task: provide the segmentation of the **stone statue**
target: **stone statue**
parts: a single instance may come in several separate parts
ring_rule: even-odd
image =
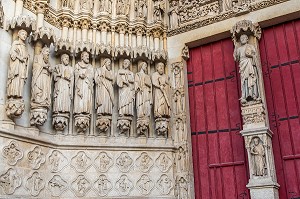
[[[187,170],[187,166],[186,155],[187,155],[185,150],[183,149],[185,148],[179,147],[178,152],[176,155],[177,156],[176,161],[177,171],[179,172],[183,172]]]
[[[152,81],[154,89],[154,114],[155,118],[165,117],[168,118],[170,117],[170,112],[169,93],[169,89],[170,89],[168,76],[164,74],[164,64],[162,63],[158,63],[156,69],[157,70],[152,76]]]
[[[85,51],[84,50],[81,54],[81,61],[76,64],[75,67],[75,87],[74,104],[75,122],[75,126],[77,126],[79,131],[79,133],[83,133],[87,128],[89,126],[90,116],[92,112],[93,92],[93,81],[94,73],[93,68],[91,64],[89,64],[89,53]]]
[[[38,55],[35,55],[32,72],[33,72],[32,78],[31,91],[31,125],[38,125],[40,126],[44,124],[44,123],[47,119],[47,111],[49,110],[51,103],[51,69],[49,61],[49,55],[50,51],[49,47],[45,46]]]
[[[130,125],[133,115],[134,109],[134,99],[135,95],[134,86],[134,74],[129,69],[130,65],[130,61],[126,58],[123,63],[123,68],[119,69],[117,76],[117,84],[119,88],[119,106],[118,110],[119,114],[118,124],[117,125],[120,130],[120,134],[128,134],[130,130]]]
[[[177,179],[176,190],[176,195],[178,199],[188,199],[188,185],[186,180],[182,177],[178,180]]]
[[[171,29],[174,29],[178,27],[179,25],[179,9],[177,0],[173,0],[171,3],[169,10],[170,20],[170,25]]]
[[[234,56],[235,60],[239,62],[239,70],[241,77],[241,87],[242,91],[241,102],[243,104],[245,104],[250,101],[260,101],[261,99],[259,88],[259,81],[258,72],[257,68],[259,63],[256,50],[254,46],[248,43],[248,36],[244,34],[240,36],[240,38],[241,46],[235,49],[234,54]]]
[[[264,146],[263,146],[262,142],[259,137],[254,137],[252,141],[253,142],[251,147],[250,152],[252,156],[253,164],[253,175],[258,176],[262,176],[266,175],[265,169],[266,167],[266,163]]]
[[[99,12],[107,12],[111,14],[112,8],[112,0],[99,0]]]
[[[128,16],[130,8],[130,1],[128,0],[117,0],[116,5],[116,14],[119,15],[124,15]]]
[[[67,8],[74,9],[74,1],[70,0],[62,0],[61,3],[61,8]]]
[[[111,119],[114,103],[114,91],[113,87],[114,75],[112,71],[111,70],[111,60],[107,58],[107,59],[104,60],[103,66],[97,69],[95,73],[96,93],[96,108],[98,117],[97,120],[97,125],[101,132],[105,132],[107,131],[109,126],[110,126]]]
[[[92,9],[93,5],[92,1],[90,0],[81,0],[79,1],[80,9],[81,10],[90,11]]]
[[[73,68],[69,65],[70,61],[69,59],[70,59],[68,54],[62,54],[61,57],[61,64],[56,65],[53,69],[54,87],[54,91],[53,95],[54,99],[53,106],[53,124],[56,130],[61,131],[65,130],[64,129],[67,125],[70,112],[71,108],[71,104],[73,96],[74,74]]]
[[[117,79],[117,84],[119,88],[119,116],[133,116],[134,98],[134,93],[135,95],[134,88],[134,74],[129,69],[130,65],[130,61],[126,58],[123,63],[123,68],[118,70]]]
[[[149,127],[149,121],[151,109],[152,101],[152,85],[150,76],[147,73],[147,63],[143,61],[140,65],[140,72],[138,72],[135,76],[135,86],[136,96],[137,120],[138,134],[143,135],[147,135]]]
[[[169,92],[170,88],[168,76],[164,74],[164,64],[160,62],[161,63],[158,63],[156,67],[156,71],[152,76],[152,82],[154,89],[154,115],[156,124],[155,128],[158,136],[166,136],[168,131],[168,119],[170,116],[170,111]]]
[[[228,12],[226,11],[232,10],[232,8],[233,0],[223,0],[222,3],[223,8],[223,12]]]
[[[162,21],[162,18],[165,11],[165,4],[163,0],[154,0],[154,6],[153,13],[154,11],[153,16],[154,22],[161,21]]]
[[[147,4],[146,0],[135,0],[135,17],[138,19],[143,19],[147,18]]]
[[[28,76],[28,72],[29,54],[26,47],[25,43],[28,33],[22,29],[18,31],[18,39],[13,42],[10,51],[10,63],[8,72],[7,91],[7,99],[8,97],[7,106],[7,115],[10,117],[16,117],[20,116],[23,112],[25,107],[24,102],[22,98],[23,95],[24,85]]]

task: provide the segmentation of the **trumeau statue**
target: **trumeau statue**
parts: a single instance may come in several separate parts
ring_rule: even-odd
[[[254,137],[252,140],[252,145],[250,150],[251,156],[252,154],[253,170],[253,175],[256,176],[262,176],[266,175],[266,174],[265,170],[266,166],[265,152],[263,144],[259,137]]]
[[[164,73],[164,64],[160,62],[161,63],[158,63],[156,67],[156,71],[152,76],[152,82],[154,89],[154,115],[156,124],[155,128],[158,136],[166,136],[168,131],[168,119],[170,116],[170,111],[169,92],[170,88],[168,76]]]
[[[154,22],[161,21],[162,21],[162,18],[165,11],[165,4],[163,0],[154,0],[154,6],[153,13],[154,11],[153,16]]]
[[[69,116],[71,108],[71,104],[73,96],[74,75],[74,71],[72,67],[73,66],[68,65],[70,64],[70,59],[68,54],[62,54],[61,57],[61,64],[56,65],[53,69],[54,85],[54,91],[53,95],[54,99],[53,106],[53,124],[56,130],[58,130],[62,131],[67,125],[67,123]]]
[[[45,46],[38,55],[35,55],[32,72],[33,71],[31,89],[32,87],[31,94],[31,107],[32,111],[31,116],[31,124],[34,125],[43,125],[47,118],[47,111],[49,110],[51,103],[51,69],[49,61],[49,55],[50,51],[49,47]]]
[[[131,122],[134,112],[134,100],[135,96],[134,83],[134,74],[129,69],[130,65],[130,61],[126,58],[123,63],[123,68],[119,69],[117,76],[117,84],[119,88],[119,105],[118,110],[119,114],[118,123],[117,125],[120,130],[120,134],[124,135],[128,135],[130,131]]]
[[[259,62],[257,56],[257,52],[254,46],[248,43],[248,36],[244,34],[240,36],[240,40],[241,46],[235,49],[234,54],[234,56],[235,60],[239,62],[240,73],[241,77],[241,88],[242,90],[241,103],[244,104],[251,101],[260,101],[261,99],[259,88],[259,80],[257,67]]]
[[[146,0],[135,0],[135,17],[138,19],[143,19],[147,18],[147,4]]]
[[[128,16],[129,15],[130,5],[130,1],[128,0],[117,0],[116,5],[116,14],[119,15],[124,15]]]
[[[105,132],[107,131],[109,126],[110,126],[112,114],[114,103],[114,88],[113,90],[114,75],[111,69],[111,60],[107,58],[108,59],[105,59],[103,64],[102,67],[98,68],[95,73],[96,93],[96,108],[98,117],[97,120],[97,127],[102,131],[100,132]]]
[[[179,25],[179,10],[178,1],[174,0],[171,3],[169,10],[170,20],[170,28],[173,29],[177,28]]]
[[[7,90],[7,96],[8,100],[7,113],[9,117],[16,117],[20,116],[23,112],[25,107],[24,106],[24,102],[22,98],[23,95],[24,85],[28,76],[28,72],[29,54],[26,47],[25,43],[27,36],[27,32],[22,29],[18,31],[18,39],[14,41],[10,50],[10,65],[8,73]]]
[[[143,61],[140,65],[140,72],[136,73],[135,78],[135,84],[136,98],[137,118],[138,122],[137,127],[138,134],[142,134],[146,135],[147,132],[149,127],[149,122],[151,109],[152,101],[152,85],[150,76],[147,73],[147,63]]]
[[[92,112],[93,92],[93,81],[94,73],[92,65],[89,62],[89,53],[85,51],[84,50],[81,54],[81,61],[76,64],[75,67],[75,81],[74,102],[75,124],[78,128],[78,132],[82,133],[86,130],[89,125],[90,117]]]
[[[107,12],[111,14],[112,10],[112,0],[99,0],[99,12]]]

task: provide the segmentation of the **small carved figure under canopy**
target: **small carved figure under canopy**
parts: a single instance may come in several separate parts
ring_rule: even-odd
[[[78,129],[79,134],[80,133],[84,133],[87,129],[89,125],[91,113],[92,111],[93,89],[93,81],[94,73],[92,65],[89,62],[89,53],[85,51],[84,50],[81,54],[81,61],[76,64],[75,67],[75,82],[74,105],[75,121],[75,125]]]
[[[44,124],[47,119],[47,113],[50,107],[51,103],[51,69],[49,59],[50,50],[49,47],[45,46],[38,55],[35,55],[33,66],[33,71],[31,89],[32,87],[31,94],[31,125],[36,125],[40,126]]]
[[[97,121],[97,126],[100,130],[101,132],[106,133],[110,125],[114,102],[114,93],[113,84],[114,76],[112,71],[111,70],[111,60],[107,58],[108,59],[105,59],[103,64],[102,67],[98,68],[95,73],[96,93],[96,99]]]
[[[179,25],[179,9],[178,2],[177,0],[173,0],[171,3],[169,10],[170,20],[170,28],[173,29],[177,28]]]
[[[252,142],[250,152],[252,156],[253,174],[255,176],[262,176],[266,175],[266,165],[265,150],[262,142],[260,138],[258,137],[254,137],[252,140]]]
[[[117,0],[116,5],[116,14],[119,15],[124,15],[128,16],[130,8],[130,1],[128,0]]]
[[[54,85],[54,91],[53,95],[54,99],[53,106],[53,124],[55,129],[59,131],[63,131],[67,125],[70,113],[71,107],[71,101],[73,97],[74,74],[73,68],[69,65],[70,61],[69,55],[67,54],[62,54],[61,57],[61,64],[56,65],[53,69]]]
[[[162,18],[165,11],[165,4],[163,0],[154,0],[154,4],[153,15],[154,22],[161,21],[162,21]]]
[[[241,88],[242,90],[241,103],[244,104],[251,101],[260,101],[261,97],[259,87],[259,83],[258,70],[259,62],[257,56],[257,52],[254,46],[248,43],[248,39],[249,40],[247,35],[244,34],[240,36],[240,40],[241,46],[235,49],[234,53],[234,57],[237,62],[238,60],[239,66],[239,70],[241,78]]]
[[[147,4],[146,0],[135,0],[135,17],[138,19],[143,19],[147,18]]]
[[[111,14],[112,10],[112,0],[99,0],[99,12],[107,12]]]
[[[26,82],[28,76],[28,72],[29,54],[25,43],[28,33],[22,29],[18,31],[18,39],[13,42],[10,51],[10,63],[8,72],[7,91],[7,97],[8,99],[6,103],[6,112],[9,117],[19,117],[24,112],[25,106],[23,98],[23,94],[24,86]]]
[[[147,64],[146,62],[142,62],[139,66],[140,68],[140,72],[136,73],[135,78],[136,103],[137,113],[137,118],[138,116],[137,123],[137,127],[138,135],[145,135],[147,136],[149,128],[149,122],[151,109],[152,101],[152,85],[150,76],[147,73]]]

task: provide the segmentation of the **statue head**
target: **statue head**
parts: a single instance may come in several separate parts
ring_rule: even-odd
[[[18,35],[19,39],[22,39],[20,40],[25,41],[28,35],[26,31],[23,29],[22,29],[18,31]]]
[[[109,58],[105,58],[107,59],[104,59],[104,63],[103,66],[107,68],[106,69],[110,71],[111,69],[111,60]]]
[[[125,59],[123,63],[123,67],[124,69],[128,69],[130,65],[130,60],[129,59]]]
[[[248,37],[246,34],[242,34],[240,37],[240,41],[243,46],[245,44],[248,43],[249,38]]]
[[[48,46],[44,46],[41,51],[41,54],[45,63],[48,63],[49,62],[49,58],[50,50]]]
[[[89,62],[89,53],[87,51],[83,51],[81,54],[81,60],[86,64],[90,63]]]
[[[161,75],[164,74],[164,63],[160,62],[161,63],[158,63],[156,67],[156,71]]]
[[[259,137],[254,137],[253,140],[254,145],[257,146],[258,145],[260,140]]]
[[[61,63],[66,66],[69,65],[70,59],[69,60],[69,55],[67,54],[62,54],[61,57]]]
[[[147,63],[145,62],[141,62],[139,66],[139,68],[145,72],[146,74],[147,72]]]

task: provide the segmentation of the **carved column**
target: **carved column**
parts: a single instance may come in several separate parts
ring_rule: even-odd
[[[22,15],[23,9],[23,2],[24,4],[23,0],[16,0],[15,9],[14,17],[15,16]]]
[[[241,96],[240,100],[241,106],[241,112],[243,120],[243,129],[241,133],[245,140],[245,143],[248,155],[250,175],[249,182],[247,186],[250,190],[251,198],[260,199],[270,198],[271,199],[279,199],[278,190],[279,186],[277,183],[272,146],[272,136],[273,134],[270,129],[267,114],[267,110],[264,89],[258,41],[261,35],[261,30],[258,24],[254,24],[250,21],[244,20],[235,24],[231,31],[234,44],[235,45],[234,58],[238,62],[241,82]]]

